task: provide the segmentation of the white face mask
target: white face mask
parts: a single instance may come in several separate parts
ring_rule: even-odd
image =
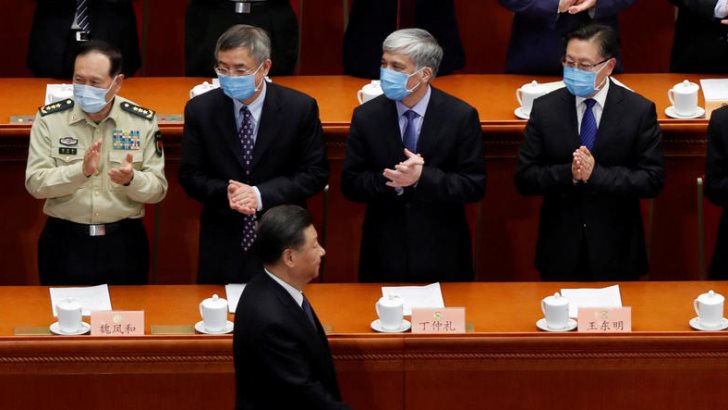
[[[106,89],[83,84],[73,84],[74,101],[79,104],[80,108],[86,113],[93,114],[100,112],[108,103],[106,100],[106,95],[113,87],[117,77],[114,77],[110,86]]]

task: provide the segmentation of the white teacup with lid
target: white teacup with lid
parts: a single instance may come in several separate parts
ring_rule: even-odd
[[[382,329],[389,330],[395,330],[400,329],[403,323],[403,302],[402,298],[396,295],[390,295],[388,296],[384,296],[377,301],[375,306],[380,322]]]
[[[373,80],[369,83],[364,85],[361,89],[357,91],[357,98],[360,104],[362,104],[384,93],[381,87],[380,80]]]
[[[567,298],[560,295],[557,291],[554,295],[544,298],[541,302],[541,308],[544,314],[547,327],[551,329],[563,329],[567,327],[569,316],[569,302]]]
[[[724,297],[710,289],[709,292],[701,294],[694,300],[693,305],[695,310],[698,315],[700,325],[706,328],[716,328],[720,326],[723,318],[724,306]]]
[[[534,100],[539,97],[547,93],[546,87],[535,80],[530,83],[525,84],[516,90],[516,98],[521,107],[521,112],[526,115],[530,115]]]
[[[668,92],[668,97],[673,107],[675,115],[689,117],[695,115],[698,109],[698,97],[699,85],[686,79],[683,82],[675,84]]]
[[[203,320],[205,330],[212,332],[219,332],[223,331],[227,323],[228,303],[226,299],[219,297],[216,293],[213,296],[202,301],[199,306],[200,313]]]
[[[59,331],[66,333],[74,333],[78,331],[81,326],[82,318],[82,307],[81,303],[74,299],[69,297],[60,301],[56,306],[56,314],[57,312]]]

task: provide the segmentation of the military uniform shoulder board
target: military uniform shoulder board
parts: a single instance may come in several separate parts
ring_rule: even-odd
[[[39,108],[39,113],[40,111],[41,116],[46,116],[46,115],[71,109],[74,105],[74,101],[71,99],[65,99],[67,100],[60,101],[43,106]]]
[[[129,102],[122,102],[120,105],[121,109],[132,114],[148,120],[152,120],[155,115],[155,111],[133,104]]]

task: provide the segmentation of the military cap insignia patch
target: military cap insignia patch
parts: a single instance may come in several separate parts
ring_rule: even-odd
[[[152,120],[155,115],[155,111],[146,108],[127,102],[122,102],[120,105],[122,110],[130,113],[137,116],[148,120]]]
[[[71,99],[66,99],[66,100],[53,103],[40,107],[39,111],[42,117],[50,114],[67,110],[74,106],[74,101]]]

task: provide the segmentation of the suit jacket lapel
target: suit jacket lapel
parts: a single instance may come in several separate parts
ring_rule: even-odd
[[[263,156],[265,151],[271,146],[276,139],[280,125],[287,120],[279,112],[281,108],[279,90],[277,85],[270,83],[266,83],[266,93],[255,143],[253,150],[253,157],[252,166],[254,170],[258,163]]]
[[[568,145],[570,149],[574,150],[582,145],[579,130],[578,118],[576,111],[576,101],[574,96],[565,88],[558,91],[562,93],[562,103],[564,104],[564,108],[560,110],[554,110],[554,112],[566,112],[565,131],[565,141]]]
[[[621,103],[624,97],[625,90],[613,82],[611,82],[605,102],[594,145],[593,152],[597,158],[599,153],[604,151],[608,146],[610,137],[616,133],[623,114],[623,107]]]
[[[217,120],[221,130],[222,138],[241,166],[243,165],[242,148],[238,135],[234,111],[234,104],[231,98],[226,96],[221,89],[214,91],[219,93],[219,104],[217,112],[218,120]]]
[[[380,123],[381,131],[379,140],[373,141],[375,145],[384,148],[389,162],[388,168],[392,168],[399,162],[405,160],[404,149],[404,145],[402,139],[402,132],[399,125],[399,118],[396,105],[394,101],[382,97],[383,109],[383,115]]]
[[[431,146],[435,145],[443,123],[445,123],[445,110],[441,107],[442,103],[441,92],[433,87],[431,87],[431,91],[430,100],[426,109],[417,144],[417,151],[426,159],[435,154],[434,152],[430,152],[429,149]]]

